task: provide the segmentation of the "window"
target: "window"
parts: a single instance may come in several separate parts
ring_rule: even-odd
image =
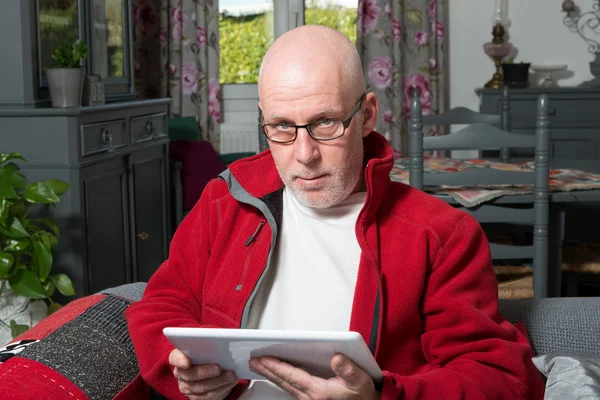
[[[357,5],[359,0],[219,0],[220,24],[220,75],[222,106],[222,119],[224,124],[245,124],[249,122],[256,123],[258,116],[258,91],[257,87],[258,75],[263,56],[274,40],[286,31],[305,24],[316,24],[328,26],[340,30],[356,44]]]

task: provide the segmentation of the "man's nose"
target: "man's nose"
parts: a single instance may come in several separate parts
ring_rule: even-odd
[[[318,142],[313,139],[310,136],[306,128],[298,128],[297,138],[294,143],[294,154],[297,161],[303,164],[309,164],[316,160],[320,157],[319,146]]]

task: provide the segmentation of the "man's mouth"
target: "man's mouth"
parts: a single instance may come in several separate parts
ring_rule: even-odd
[[[323,175],[305,176],[300,176],[296,177],[296,180],[301,184],[307,184],[307,185],[316,183],[323,179],[326,175],[327,174],[321,174]]]

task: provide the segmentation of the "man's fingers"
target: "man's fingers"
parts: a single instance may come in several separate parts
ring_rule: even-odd
[[[345,381],[347,387],[353,389],[358,387],[364,383],[365,379],[371,379],[370,377],[345,355],[339,353],[332,357],[331,364],[332,369],[337,376]]]
[[[250,370],[261,375],[293,396],[297,398],[301,398],[303,392],[307,392],[309,388],[312,377],[305,371],[299,369],[279,360],[269,357],[263,357],[259,359],[254,358],[250,360],[249,365]]]
[[[212,398],[210,399],[218,398],[224,391],[229,390],[237,383],[237,378],[232,371],[224,371],[219,377],[194,381],[178,380],[180,392],[185,395],[195,395],[199,396],[206,395],[210,395],[206,398]]]
[[[208,379],[210,378],[214,378],[220,375],[221,371],[218,365],[214,364],[207,364],[203,365],[192,365],[187,368],[183,368],[175,367],[173,373],[175,377],[179,380],[188,382]]]
[[[238,383],[236,379],[235,381],[222,387],[215,391],[215,400],[222,400],[226,398]]]
[[[190,367],[191,363],[190,359],[183,353],[177,349],[173,349],[169,355],[169,362],[172,366],[181,368],[186,369]]]

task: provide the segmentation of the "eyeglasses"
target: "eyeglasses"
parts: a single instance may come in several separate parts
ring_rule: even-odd
[[[345,131],[350,124],[352,119],[362,107],[362,103],[366,97],[366,93],[364,93],[357,104],[356,104],[348,118],[344,120],[336,120],[328,118],[324,118],[314,123],[303,125],[293,125],[286,122],[282,122],[274,124],[262,124],[263,132],[268,140],[277,143],[289,143],[296,140],[299,128],[305,128],[313,140],[320,141],[326,141],[336,139],[344,135]]]

